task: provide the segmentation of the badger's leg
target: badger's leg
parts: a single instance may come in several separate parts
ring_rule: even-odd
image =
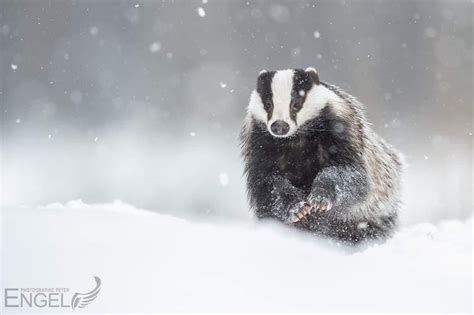
[[[250,177],[248,185],[251,199],[251,203],[255,210],[257,217],[261,218],[266,217],[275,217],[286,223],[291,223],[294,217],[295,213],[307,204],[305,201],[305,195],[302,190],[293,186],[290,181],[282,176],[264,176],[265,180],[253,180]]]
[[[376,239],[381,240],[391,236],[397,224],[397,214],[395,213],[384,217],[379,217],[375,220],[347,220],[345,221],[334,218],[325,224],[328,226],[324,234],[338,239],[344,242],[355,244],[365,240]]]
[[[355,165],[332,165],[323,168],[317,175],[313,182],[311,192],[308,198],[308,202],[312,205],[315,211],[342,210],[364,201],[368,194],[369,190],[369,186],[366,172],[361,166]]]
[[[272,213],[281,220],[286,223],[293,223],[296,217],[302,217],[303,213],[301,212],[309,211],[309,206],[305,200],[305,195],[303,191],[293,186],[289,180],[281,176],[274,176],[272,179],[273,183],[272,184],[273,188],[271,192],[272,196]]]

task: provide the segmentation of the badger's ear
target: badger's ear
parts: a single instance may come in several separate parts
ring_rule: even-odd
[[[263,70],[259,72],[259,73],[257,81],[257,91],[262,92],[260,91],[268,90],[270,87],[271,82],[275,71],[271,71]]]
[[[268,70],[261,70],[258,75],[257,80],[257,88],[260,85],[263,78],[266,75],[267,71]]]
[[[315,84],[318,85],[320,84],[319,76],[315,68],[311,67],[309,67],[305,69],[305,71],[310,77]]]
[[[263,86],[263,78],[267,72],[266,70],[261,70],[258,75],[257,79],[257,83],[256,85],[257,91],[261,89]]]

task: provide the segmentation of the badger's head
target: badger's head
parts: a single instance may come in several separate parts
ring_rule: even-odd
[[[328,94],[329,90],[320,84],[318,73],[315,69],[310,67],[305,70],[301,69],[295,69],[275,71],[261,71],[258,77],[256,90],[252,91],[250,102],[248,108],[248,114],[254,119],[265,124],[269,133],[275,137],[289,137],[295,134],[299,127],[309,120],[315,118],[328,101]]]

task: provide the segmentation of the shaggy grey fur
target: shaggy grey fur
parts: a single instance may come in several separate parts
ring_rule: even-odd
[[[250,205],[258,218],[275,218],[287,224],[325,236],[352,243],[357,243],[363,240],[385,238],[391,235],[397,223],[397,213],[400,203],[400,179],[402,171],[402,156],[374,132],[367,121],[363,112],[363,105],[350,95],[333,85],[319,81],[319,77],[314,78],[316,71],[309,73],[305,79],[314,81],[307,92],[316,87],[327,89],[335,94],[335,99],[331,99],[309,119],[297,127],[296,133],[288,137],[280,138],[274,137],[268,130],[267,122],[257,118],[250,109],[241,134],[242,148]],[[313,209],[299,220],[294,216],[306,205],[310,205]],[[266,85],[267,89],[271,87],[271,79],[267,71],[265,80],[270,80]],[[258,93],[269,96],[279,91],[264,91]],[[304,70],[297,69],[298,77],[304,76]]]

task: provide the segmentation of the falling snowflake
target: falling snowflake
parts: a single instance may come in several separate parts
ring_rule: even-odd
[[[18,65],[14,64],[11,64],[11,69],[15,71],[16,70],[18,69]]]
[[[197,136],[196,135],[196,133],[194,132],[190,132],[190,136],[193,137]]]
[[[98,34],[99,30],[96,26],[94,26],[89,29],[89,33],[93,36],[96,36]]]
[[[301,53],[301,48],[297,47],[292,50],[292,55],[297,56],[299,56]]]
[[[149,45],[149,50],[151,53],[155,53],[159,51],[160,51],[161,47],[161,43],[159,42],[154,42]]]
[[[222,88],[226,88],[227,84],[223,82],[220,82],[220,87]]]
[[[313,34],[314,36],[314,37],[318,39],[318,38],[322,37],[321,36],[320,32],[316,30],[316,32],[315,30]]]
[[[219,175],[219,181],[221,185],[222,186],[224,187],[228,186],[229,182],[229,178],[227,174],[223,172],[222,171]]]
[[[197,12],[200,17],[204,17],[206,16],[206,12],[205,12],[204,8],[200,7],[197,9]]]
[[[362,230],[367,228],[368,227],[368,223],[366,222],[361,222],[357,224],[357,228],[359,229],[363,229]]]

